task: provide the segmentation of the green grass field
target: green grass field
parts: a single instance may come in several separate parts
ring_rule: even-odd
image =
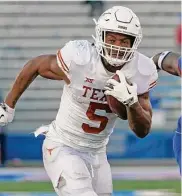
[[[166,180],[162,181],[163,180],[157,181],[140,181],[136,180],[130,181],[132,180],[127,181],[119,180],[115,180],[114,182],[113,180],[114,189],[115,191],[126,190],[151,190],[164,189],[173,190],[173,192],[180,193],[181,191],[180,186],[181,188],[180,182],[179,180],[173,181]],[[11,191],[18,192],[22,191],[27,192],[35,192],[33,191],[40,192],[52,192],[53,190],[52,185],[48,182],[0,182],[0,192],[4,192]]]

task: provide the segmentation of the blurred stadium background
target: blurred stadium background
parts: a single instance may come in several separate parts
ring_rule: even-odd
[[[115,196],[124,195],[144,195],[148,196],[163,195],[172,195],[171,192],[180,193],[180,181],[178,169],[175,161],[172,149],[172,139],[173,135],[181,109],[181,87],[180,80],[176,77],[170,76],[161,71],[157,87],[151,93],[151,97],[154,113],[152,131],[150,135],[143,139],[136,138],[133,133],[129,130],[127,122],[118,120],[116,128],[110,140],[107,151],[109,160],[112,166],[114,184]],[[17,74],[26,62],[33,57],[43,54],[54,53],[68,41],[76,39],[87,39],[92,41],[91,35],[94,34],[94,23],[89,15],[90,10],[90,6],[80,1],[72,1],[48,2],[44,1],[16,2],[0,1],[0,95],[2,100],[6,95],[11,85]],[[41,147],[43,136],[35,139],[32,133],[38,127],[43,124],[49,124],[55,117],[59,104],[63,83],[44,79],[39,76],[24,94],[17,105],[16,112],[16,116],[14,122],[1,130],[0,138],[1,142],[0,191],[0,196],[21,195],[28,196],[34,194],[38,196],[45,195],[55,195],[42,166],[41,153]],[[180,1],[130,1],[114,2],[104,1],[104,10],[114,5],[120,5],[127,6],[133,10],[139,16],[143,29],[144,38],[140,47],[139,51],[150,57],[158,52],[169,50],[180,52],[175,40],[177,26],[181,24],[181,5]]]

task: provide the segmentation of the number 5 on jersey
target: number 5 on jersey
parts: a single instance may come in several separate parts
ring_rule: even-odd
[[[85,123],[82,124],[82,129],[87,133],[98,134],[104,130],[108,122],[108,118],[106,116],[102,116],[95,114],[95,113],[97,109],[106,111],[106,113],[112,113],[112,112],[109,107],[108,104],[97,103],[95,102],[90,102],[90,104],[86,113],[87,116],[89,120],[100,122],[100,126],[98,127],[92,127],[89,125]]]

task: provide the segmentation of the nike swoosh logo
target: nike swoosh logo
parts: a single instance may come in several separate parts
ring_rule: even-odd
[[[5,116],[3,115],[3,113],[0,117],[0,118]]]
[[[126,87],[129,94],[131,94],[127,87]]]

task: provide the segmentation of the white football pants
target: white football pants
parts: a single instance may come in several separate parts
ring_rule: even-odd
[[[79,152],[79,151],[60,143],[58,143],[48,139],[45,139],[43,145],[43,160],[45,169],[51,181],[56,192],[60,196],[112,196],[112,179],[110,166],[107,160],[106,154],[105,152],[99,153]]]

